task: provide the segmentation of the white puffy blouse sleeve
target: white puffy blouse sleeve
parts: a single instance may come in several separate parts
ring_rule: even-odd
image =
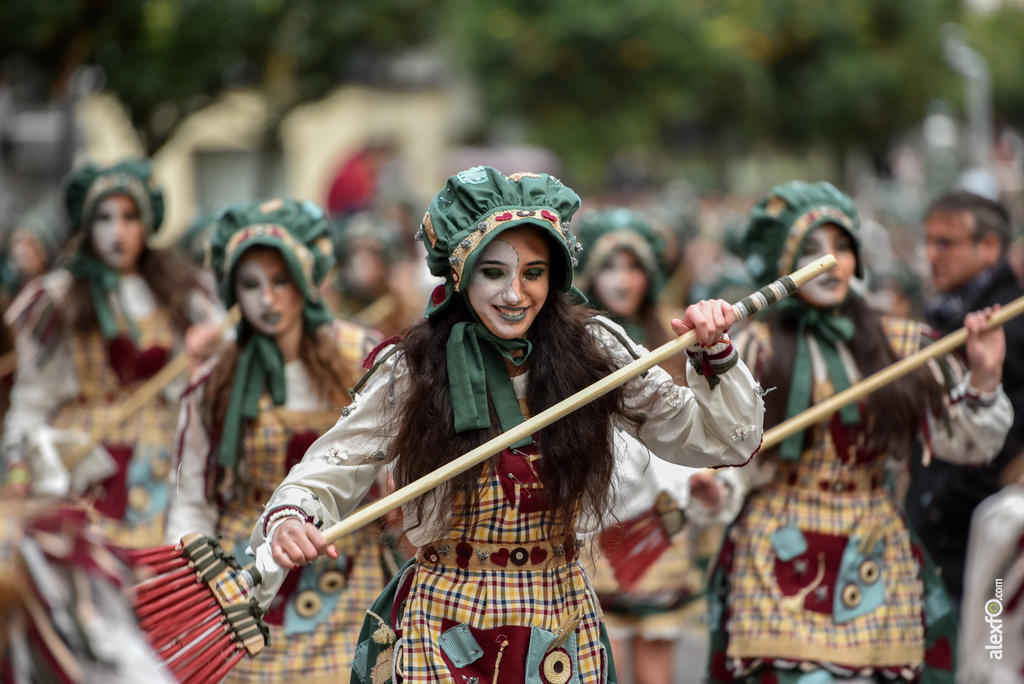
[[[636,435],[656,456],[672,463],[693,467],[737,466],[746,464],[759,449],[762,437],[764,408],[761,389],[742,362],[738,361],[722,372],[712,377],[697,372],[694,362],[687,365],[688,387],[676,385],[668,373],[658,366],[625,384],[628,408],[647,416]],[[616,366],[623,367],[648,351],[631,341],[620,326],[603,317],[596,317],[589,327],[597,340],[607,350]],[[709,359],[732,359],[732,343],[726,335],[717,345],[697,351],[695,358],[699,365],[703,354]],[[632,432],[632,426],[623,421],[619,428]],[[705,368],[716,365],[712,360]]]
[[[377,364],[367,374],[365,381],[355,394],[352,403],[344,409],[337,423],[311,446],[300,463],[294,466],[273,494],[252,533],[251,544],[253,549],[263,544],[278,513],[295,512],[324,527],[332,525],[351,515],[369,491],[382,467],[392,459],[388,452],[389,446],[397,433],[397,407],[408,390],[408,368],[403,354],[392,345],[380,351]]]

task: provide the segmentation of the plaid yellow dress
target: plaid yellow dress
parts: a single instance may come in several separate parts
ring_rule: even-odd
[[[113,545],[125,548],[144,548],[162,543],[172,446],[177,425],[178,405],[161,395],[150,400],[132,419],[102,429],[103,444],[117,464],[117,472],[100,486],[90,510],[90,517],[96,527]],[[70,334],[71,354],[80,389],[79,397],[60,406],[51,421],[54,427],[91,432],[113,407],[123,402],[146,380],[160,369],[178,346],[179,340],[168,315],[158,308],[149,318],[135,321],[139,336],[134,344],[126,337],[106,341],[99,332]]]
[[[781,462],[771,483],[750,493],[736,522],[730,527],[712,575],[710,623],[712,628],[711,681],[763,681],[764,671],[772,672],[773,681],[795,681],[808,669],[823,668],[834,676],[879,676],[886,680],[951,681],[956,617],[940,579],[907,525],[904,516],[884,486],[884,454],[865,453],[863,427],[840,425],[837,415],[813,428],[813,442],[798,461]],[[902,358],[932,340],[925,326],[907,319],[885,318],[883,326],[893,349]],[[767,326],[758,322],[745,331],[747,338],[738,343],[756,377],[771,349]],[[814,403],[832,394],[832,386],[815,369]],[[961,380],[963,369],[947,363],[943,372]]]
[[[379,531],[369,527],[335,542],[340,556],[336,561],[324,556],[317,563],[291,573],[265,616],[271,635],[270,645],[255,659],[243,659],[230,673],[227,682],[305,683],[314,684],[336,682],[350,670],[358,633],[366,610],[390,579]],[[218,489],[223,495],[217,527],[224,549],[246,564],[252,561],[245,553],[254,522],[260,517],[265,502],[293,465],[301,460],[309,446],[338,420],[342,407],[317,411],[296,411],[275,407],[268,392],[261,398],[259,417],[243,429],[239,481],[224,484]],[[338,321],[334,323],[339,353],[352,368],[359,368],[363,358],[378,338],[362,327]]]
[[[493,682],[503,684],[531,681],[555,684],[614,681],[610,652],[604,642],[600,607],[579,561],[576,538],[549,539],[543,530],[550,514],[537,470],[538,450],[534,446],[505,450],[486,464],[479,480],[479,499],[465,518],[456,522],[447,537],[422,547],[417,556],[372,607],[357,650],[352,682],[383,684],[389,679],[408,682]],[[464,510],[461,500],[455,510]]]

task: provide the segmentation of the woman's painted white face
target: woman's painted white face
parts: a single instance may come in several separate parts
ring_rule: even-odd
[[[796,264],[797,270],[828,254],[833,254],[837,260],[837,265],[832,269],[812,279],[798,289],[800,299],[813,306],[820,308],[830,308],[840,305],[846,298],[850,289],[850,282],[856,272],[856,256],[852,239],[845,230],[834,224],[823,224],[810,232],[804,240],[802,253]]]
[[[546,301],[550,277],[550,248],[540,229],[532,226],[524,226],[506,230],[486,245],[474,266],[467,289],[470,304],[486,328],[500,339],[512,339],[524,337]]]
[[[607,259],[604,265],[594,278],[593,289],[599,305],[610,313],[620,317],[629,317],[635,315],[645,299],[649,283],[647,273],[635,255],[630,250],[620,250]]]
[[[138,262],[145,247],[145,228],[136,204],[128,195],[116,194],[103,199],[96,207],[90,230],[90,237],[92,248],[101,261],[110,267],[124,274],[137,272]]]
[[[284,260],[276,249],[264,249],[252,248],[244,253],[235,270],[235,294],[244,317],[258,332],[273,337],[283,334],[302,322],[301,316],[305,301],[301,292],[294,282]]]

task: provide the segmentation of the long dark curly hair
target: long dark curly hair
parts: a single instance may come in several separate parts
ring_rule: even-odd
[[[466,304],[457,296],[440,316],[417,323],[408,331],[404,345],[412,386],[407,399],[397,412],[398,430],[391,448],[397,459],[393,474],[397,487],[407,485],[501,433],[492,409],[492,427],[456,434],[448,379],[446,346],[451,329],[457,322],[473,320]],[[538,472],[553,514],[547,521],[550,538],[572,533],[577,514],[604,517],[608,506],[614,461],[610,436],[612,416],[621,416],[627,426],[639,427],[644,417],[625,406],[626,390],[621,386],[541,430],[536,437],[541,453]],[[592,312],[574,303],[569,295],[552,289],[528,333],[534,347],[529,358],[529,382],[525,400],[535,415],[616,370],[608,353],[598,344],[585,325]],[[421,497],[413,504],[419,520],[438,519],[453,523],[472,510],[479,495],[477,481],[486,468],[492,468],[493,459],[463,473],[443,485],[435,499]],[[456,500],[466,502],[462,509],[452,511]]]
[[[869,438],[867,448],[870,452],[900,456],[910,453],[927,410],[941,411],[943,390],[928,367],[923,366],[864,398]],[[765,402],[765,428],[774,426],[784,421],[797,341],[797,323],[773,312],[768,319],[772,351],[763,368],[762,386],[779,388],[778,395]],[[884,331],[880,317],[860,297],[850,296],[839,312],[853,320],[857,332],[847,345],[861,375],[866,377],[899,360]],[[803,449],[809,448],[813,430],[806,430]]]

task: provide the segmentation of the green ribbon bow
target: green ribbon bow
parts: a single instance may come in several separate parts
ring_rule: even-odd
[[[809,408],[812,399],[813,373],[809,348],[806,337],[807,331],[815,336],[825,362],[827,372],[836,394],[851,386],[836,345],[851,340],[855,331],[854,323],[850,318],[836,314],[834,309],[825,310],[810,306],[795,298],[789,298],[776,303],[781,316],[797,320],[797,346],[790,386],[786,414],[786,419],[796,415]],[[785,439],[780,446],[780,457],[785,460],[797,460],[801,457],[804,430]],[[860,422],[860,411],[857,403],[845,405],[839,412],[842,425],[853,425]]]
[[[275,406],[283,405],[286,400],[286,387],[283,356],[274,338],[252,331],[240,353],[233,382],[231,394],[223,424],[218,454],[218,463],[223,467],[233,469],[238,461],[239,436],[243,419],[254,419],[258,417],[260,401],[264,388],[268,388]],[[244,320],[238,327],[239,339],[244,339],[243,334],[248,325]]]
[[[121,276],[120,272],[97,259],[76,254],[67,267],[73,277],[88,283],[99,327],[104,339],[111,340],[121,335],[122,330],[110,306],[109,297],[117,294]],[[133,320],[122,310],[124,321],[133,340],[139,340],[139,331]]]
[[[503,339],[495,336],[478,320],[474,322],[461,322],[454,325],[447,343],[448,373],[455,429],[457,433],[489,427],[491,423],[488,405],[488,396],[492,399],[503,433],[525,421],[503,358],[519,366],[527,359],[532,349],[532,344],[524,339]],[[528,436],[514,444],[513,448],[529,445],[534,441]],[[519,356],[513,356],[512,351],[523,351]]]

